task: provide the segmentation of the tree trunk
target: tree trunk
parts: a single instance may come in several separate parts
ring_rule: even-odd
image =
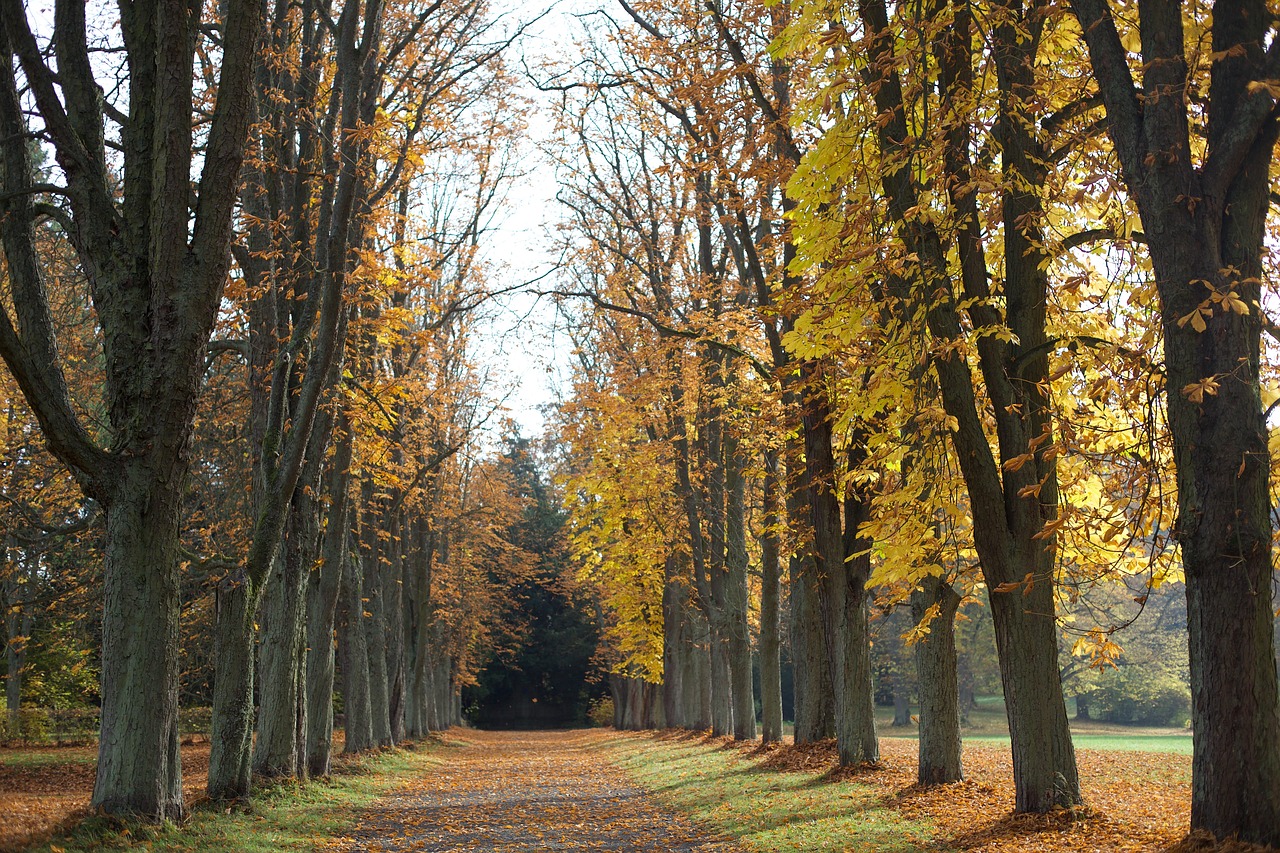
[[[382,578],[380,586],[386,642],[387,704],[391,743],[401,743],[405,737],[405,726],[404,605],[403,586],[404,518],[402,509],[397,509],[390,514],[390,541],[387,546],[388,560],[381,567]]]
[[[343,559],[338,628],[339,649],[342,665],[345,730],[344,754],[358,753],[372,748],[377,744],[373,738],[369,657],[366,640],[362,562],[359,558]]]
[[[705,654],[704,644],[698,639],[706,635],[705,621],[693,602],[686,595],[682,608],[682,617],[684,622],[680,663],[682,688],[681,697],[685,727],[697,731],[704,731],[710,728],[709,706],[703,696],[709,701],[709,686],[706,682],[706,671],[703,665]]]
[[[220,581],[215,596],[215,634],[217,638],[213,705],[211,723],[211,756],[206,789],[210,799],[217,801],[247,798],[250,794],[252,743],[254,724],[255,622],[258,597],[252,594],[250,582],[243,571],[237,570]]]
[[[794,688],[794,740],[798,745],[835,737],[834,708],[819,599],[820,595],[816,582],[816,568],[812,557],[793,555],[790,561],[791,634]]]
[[[781,573],[777,527],[779,523],[779,462],[775,451],[766,453],[763,492],[764,530],[761,536],[762,579],[761,584],[759,657],[760,665],[762,720],[762,739],[765,744],[781,741],[783,720],[781,686],[780,633],[780,595]]]
[[[330,468],[327,492],[330,502],[323,540],[321,566],[312,572],[308,584],[307,617],[307,704],[308,710],[305,758],[308,774],[313,777],[329,776],[331,762],[333,725],[333,693],[335,670],[335,618],[340,588],[348,557],[349,527],[347,509],[353,441],[349,424],[344,414],[340,427],[340,436]]]
[[[912,700],[911,686],[907,681],[895,678],[892,689],[893,717],[890,724],[890,728],[909,728],[915,726],[915,720],[911,714]]]
[[[197,178],[192,129],[193,77],[202,9],[175,0],[153,3],[146,14],[124,14],[119,21],[128,80],[117,81],[128,96],[129,121],[123,123],[120,151],[107,153],[102,95],[94,73],[84,4],[57,3],[53,20],[57,61],[56,84],[21,2],[6,0],[0,10],[0,194],[7,198],[0,226],[11,310],[0,310],[0,352],[31,408],[51,451],[70,468],[86,494],[98,500],[105,514],[100,740],[92,809],[155,820],[180,819],[184,813],[178,745],[179,523],[192,429],[206,351],[227,277],[231,223],[248,128],[263,3],[231,0],[220,7],[222,48],[215,105],[207,113]],[[42,135],[64,167],[69,232],[96,311],[105,383],[100,401],[83,401],[95,418],[87,427],[70,398],[35,234],[37,219],[27,109],[43,118]],[[19,99],[17,55],[30,105]],[[109,451],[94,443],[99,435],[109,443]]]
[[[737,437],[730,434],[724,440],[724,456],[726,471],[726,574],[725,604],[732,707],[732,732],[735,740],[754,740],[756,736],[756,720],[753,685],[751,642],[749,623],[748,561],[746,538],[744,457],[740,451]]]
[[[686,724],[683,702],[684,681],[683,660],[685,637],[682,599],[686,593],[678,575],[679,561],[673,553],[667,556],[664,567],[663,610],[663,672],[662,695],[665,726],[682,729]]]
[[[1178,515],[1174,532],[1181,548],[1186,578],[1193,729],[1191,826],[1224,838],[1280,846],[1280,712],[1270,590],[1273,579],[1268,426],[1260,398],[1264,234],[1270,206],[1271,168],[1277,134],[1273,97],[1256,82],[1273,78],[1274,58],[1266,46],[1274,23],[1260,4],[1221,1],[1213,6],[1212,45],[1215,55],[1206,101],[1195,120],[1205,122],[1208,141],[1204,156],[1195,155],[1189,114],[1184,105],[1188,83],[1182,18],[1157,5],[1144,10],[1139,23],[1143,57],[1141,91],[1137,89],[1107,2],[1072,0],[1089,48],[1123,178],[1139,209],[1159,295],[1167,377],[1164,383],[1178,488]],[[1234,297],[1245,309],[1231,310],[1223,297]],[[1214,383],[1213,392],[1193,390],[1205,381]]]
[[[306,463],[306,470],[291,499],[284,546],[273,567],[263,607],[260,649],[261,682],[257,737],[253,761],[253,772],[267,778],[305,777],[306,685],[307,583],[316,562],[320,534],[319,521],[320,504],[315,495],[320,485],[322,447],[327,443],[327,435],[312,434],[310,443],[316,452]]]
[[[383,581],[385,572],[380,571],[379,565],[382,554],[382,545],[375,525],[386,520],[381,502],[373,501],[373,484],[367,480],[362,487],[367,511],[362,515],[360,560],[364,585],[365,608],[369,615],[363,621],[368,659],[370,718],[373,740],[380,747],[392,746],[387,665],[387,637]]]
[[[91,807],[112,814],[131,814],[158,819],[180,819],[184,816],[178,726],[178,678],[180,579],[178,570],[179,516],[185,465],[161,478],[140,459],[125,467],[108,504],[104,505],[106,525],[105,542],[101,727],[96,778]]]
[[[867,624],[868,618],[865,585],[870,553],[850,559],[842,531],[840,506],[835,495],[836,482],[827,391],[813,362],[805,362],[802,368],[807,383],[804,419],[805,449],[816,569],[821,581],[820,607],[832,689],[837,748],[841,766],[879,760],[875,728]],[[845,498],[848,505],[861,503],[854,494]],[[854,518],[857,510],[845,509]]]
[[[918,625],[932,607],[937,607],[927,634],[915,643],[915,655],[920,696],[918,782],[923,785],[957,782],[963,779],[961,752],[960,712],[954,628],[954,621],[961,598],[949,583],[933,575],[923,578],[920,588],[913,592],[911,600],[912,616]]]
[[[408,738],[419,738],[427,732],[425,687],[428,680],[427,674],[429,657],[427,638],[428,629],[423,618],[426,595],[426,558],[427,538],[426,523],[422,516],[415,516],[409,524],[408,538],[410,543],[406,550],[403,567],[404,600],[403,609],[404,625],[405,719],[405,733]]]
[[[794,696],[794,743],[799,744],[811,743],[835,736],[834,709],[820,605],[821,592],[818,573],[811,549],[807,552],[793,553],[789,562],[790,606]],[[790,528],[807,533],[799,540],[809,546],[813,539],[809,507],[804,497],[807,491],[802,445],[798,439],[787,444],[786,505]]]

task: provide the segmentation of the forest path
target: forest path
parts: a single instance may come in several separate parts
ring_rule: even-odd
[[[539,851],[562,850],[659,851],[734,853],[742,849],[728,842],[709,838],[707,830],[662,808],[649,794],[631,783],[622,771],[607,762],[602,745],[612,733],[598,730],[516,732],[450,731],[440,753],[443,763],[409,785],[377,802],[354,831],[345,849],[389,853],[400,851]]]

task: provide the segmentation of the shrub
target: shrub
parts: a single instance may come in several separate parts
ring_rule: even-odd
[[[44,744],[49,742],[50,715],[47,710],[39,708],[23,707],[15,713],[6,711],[0,713],[0,744],[11,746]]]
[[[607,727],[612,725],[614,714],[614,704],[612,698],[604,697],[595,700],[590,703],[588,713],[588,718],[593,726],[600,727]]]
[[[1191,700],[1189,688],[1181,679],[1157,666],[1122,665],[1119,669],[1111,670],[1099,677],[1098,687],[1091,694],[1090,709],[1098,719],[1116,723],[1130,723],[1150,725],[1181,725],[1189,715]]]

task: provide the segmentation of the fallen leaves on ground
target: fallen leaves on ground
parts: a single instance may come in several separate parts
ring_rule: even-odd
[[[95,778],[97,745],[70,747],[30,747],[18,749],[0,749],[0,816],[0,853],[23,850],[64,830],[87,816]],[[207,780],[210,748],[208,743],[184,744],[181,749],[184,797],[189,805],[203,795]]]
[[[335,840],[329,849],[392,853],[396,851],[520,851],[581,850],[676,851],[684,853],[740,850],[727,840],[713,838],[707,830],[659,808],[645,792],[629,782],[622,771],[601,762],[597,746],[614,735],[599,729],[564,732],[449,732],[453,744],[442,767],[379,802],[349,838]]]
[[[757,742],[741,747],[742,758],[761,770],[811,774],[823,781],[850,780],[883,788],[885,800],[910,819],[930,821],[934,828],[933,843],[940,848],[991,853],[1058,851],[1074,853],[1159,850],[1171,853],[1254,853],[1265,848],[1233,842],[1215,844],[1201,835],[1187,837],[1190,809],[1190,756],[1150,752],[1076,751],[1085,804],[1081,809],[1038,815],[1015,815],[1011,752],[1007,744],[971,743],[964,745],[965,782],[921,788],[916,782],[917,741],[897,738],[880,739],[881,762],[859,767],[837,768],[835,740],[762,749]],[[689,739],[686,733],[631,734],[636,738]]]

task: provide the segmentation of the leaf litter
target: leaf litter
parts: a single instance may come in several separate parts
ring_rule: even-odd
[[[598,746],[616,735],[602,730],[542,732],[451,731],[447,735],[451,747],[442,766],[378,802],[347,839],[337,839],[326,849],[391,853],[402,851],[526,851],[590,850],[669,851],[676,853],[736,853],[742,849],[701,826],[661,808],[649,794],[629,781],[624,771],[602,761]]]

